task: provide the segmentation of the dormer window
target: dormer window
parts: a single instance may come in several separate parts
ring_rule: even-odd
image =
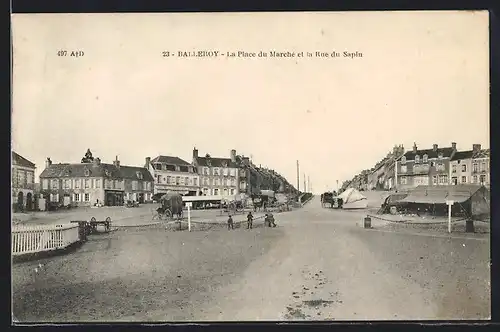
[[[111,174],[109,170],[105,170],[105,175],[109,177],[110,175],[111,177]]]
[[[420,161],[420,157],[421,156],[417,155],[415,157],[415,163],[419,163]]]
[[[441,153],[439,153],[438,156],[439,159],[442,159],[443,158],[443,154]]]
[[[207,166],[211,167],[209,166],[211,166],[211,161],[209,160],[206,161]]]
[[[89,169],[85,169],[84,172],[84,174],[87,178],[90,174],[90,170]]]
[[[406,163],[406,157],[404,156],[402,156],[401,161],[402,164]]]
[[[428,156],[429,155],[425,154],[423,156],[423,162],[426,163],[428,162]]]
[[[180,166],[175,165],[177,166],[175,166],[175,171],[180,171]]]
[[[136,173],[138,179],[142,179],[143,177],[142,173],[138,171]]]

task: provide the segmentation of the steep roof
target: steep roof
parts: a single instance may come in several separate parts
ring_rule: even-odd
[[[238,164],[234,162],[229,158],[206,157],[197,157],[197,159],[198,165],[202,166],[213,167],[238,167]]]
[[[119,170],[121,174],[124,179],[137,180],[150,181],[154,181],[154,180],[151,174],[147,169],[143,167],[127,166],[120,166]],[[139,173],[141,175],[142,179],[139,177]]]
[[[120,177],[119,171],[114,165],[110,164],[106,164],[100,163],[101,164],[91,163],[76,163],[72,164],[68,163],[60,163],[56,164],[53,164],[48,167],[44,169],[40,175],[41,178],[78,177],[86,177],[86,170],[90,171],[88,176],[95,177],[99,177],[108,176],[105,171],[107,171],[110,177]]]
[[[25,158],[13,151],[12,152],[12,163],[17,165],[30,168],[34,168],[36,167],[35,164]]]
[[[184,160],[178,157],[172,156],[166,156],[160,155],[151,160],[151,163],[163,163],[173,165],[177,165],[182,166],[186,165],[191,165],[191,164]]]
[[[469,151],[457,151],[451,160],[453,161],[456,160],[471,159],[473,154],[473,151],[471,150],[467,150]]]
[[[418,155],[421,157],[426,154],[427,154],[428,158],[438,158],[438,156],[441,152],[443,154],[443,158],[447,158],[451,157],[454,151],[455,150],[451,147],[447,147],[443,148],[438,148],[435,152],[433,148],[429,149],[417,150],[416,154],[415,152],[414,154],[413,150],[407,151],[404,155],[407,161],[408,160],[414,160],[416,155]]]

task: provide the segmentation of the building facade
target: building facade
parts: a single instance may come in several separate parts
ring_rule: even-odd
[[[196,171],[196,167],[189,163],[177,157],[160,155],[153,159],[147,156],[145,167],[153,177],[154,181],[154,186],[153,190],[155,195],[160,195],[169,192],[176,192],[182,195],[196,196],[200,195],[200,177]]]
[[[17,210],[33,210],[35,205],[34,189],[35,183],[34,179],[35,175],[36,165],[27,159],[13,151],[11,153],[11,180],[12,202]]]
[[[449,178],[450,176],[450,184],[456,185],[463,184],[478,184],[490,187],[490,149],[481,149],[481,144],[473,144],[472,150],[462,151],[457,152],[451,160],[450,163],[451,164]]]
[[[45,169],[40,175],[40,191],[48,205],[79,206],[90,206],[98,203],[109,206],[123,205],[124,195],[124,180],[122,175],[119,170],[115,165],[102,163],[99,158],[95,158],[92,163],[63,163],[53,164],[49,157],[47,159]]]
[[[448,185],[450,180],[449,178],[450,170],[450,161],[454,156],[457,151],[456,143],[452,142],[451,147],[439,148],[438,144],[434,144],[432,149],[427,149],[419,150],[415,143],[412,150],[407,152],[396,162],[395,173],[396,185],[397,189],[407,189],[422,185]]]
[[[134,201],[140,203],[146,203],[153,201],[154,179],[146,167],[126,166],[120,165],[120,161],[116,158],[113,164],[119,171],[124,183],[124,201]]]
[[[200,178],[200,190],[203,195],[235,196],[240,194],[240,188],[246,191],[246,187],[241,187],[240,179],[240,170],[243,167],[237,161],[236,151],[231,149],[230,158],[225,158],[213,157],[208,154],[203,157],[199,157],[198,151],[195,147],[193,150],[193,164],[196,168]]]

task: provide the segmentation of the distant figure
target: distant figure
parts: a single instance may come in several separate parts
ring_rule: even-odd
[[[247,223],[248,221],[247,229],[252,229],[253,227],[253,216],[251,212],[249,212],[247,216]]]
[[[266,223],[268,227],[276,227],[276,225],[274,217],[271,213],[265,215],[265,223]]]
[[[234,229],[234,223],[231,215],[230,214],[227,223],[228,221],[228,230]]]

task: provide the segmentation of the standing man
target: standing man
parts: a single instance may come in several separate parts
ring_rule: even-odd
[[[234,223],[231,215],[230,214],[227,223],[228,221],[228,230],[229,230],[233,229],[234,231]]]
[[[250,211],[247,216],[248,226],[247,224],[247,229],[252,229],[253,227],[253,216],[251,212],[252,211]]]

